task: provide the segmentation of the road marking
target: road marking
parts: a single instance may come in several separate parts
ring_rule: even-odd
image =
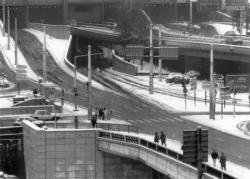
[[[136,121],[132,120],[128,119],[130,120],[127,120],[128,122],[133,123]]]
[[[144,121],[139,119],[137,120],[136,121],[140,123],[144,123]]]
[[[183,120],[176,117],[174,119],[178,121],[183,122]]]

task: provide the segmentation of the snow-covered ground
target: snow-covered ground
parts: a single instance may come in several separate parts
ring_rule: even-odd
[[[239,33],[236,28],[237,27],[234,27],[231,25],[221,23],[211,22],[212,23],[207,23],[212,26],[213,26],[219,35],[223,35],[228,31],[233,31],[237,34],[239,34]],[[244,35],[246,34],[246,30],[244,27],[242,30],[242,34]]]
[[[123,80],[118,80],[114,78],[109,78],[124,88],[133,93],[148,101],[151,101],[153,104],[158,105],[162,108],[174,112],[184,113],[191,112],[199,113],[204,112],[208,112],[208,106],[209,105],[205,106],[204,102],[196,102],[196,106],[192,105],[194,101],[190,100],[187,100],[188,106],[187,110],[185,111],[184,103],[184,99],[168,96],[163,94],[155,93],[153,95],[149,95],[147,89],[143,89],[137,86],[128,83]],[[237,112],[236,116],[235,120],[231,115],[224,115],[223,120],[220,114],[216,115],[216,120],[210,120],[207,114],[191,115],[181,115],[183,119],[189,120],[198,123],[220,130],[231,135],[232,134],[248,140],[250,139],[250,137],[246,136],[236,127],[237,123],[249,119],[250,115],[237,115]],[[250,169],[246,168],[236,165],[228,161],[228,171],[233,173],[238,176],[242,179],[249,179],[250,173]],[[136,77],[122,74],[117,72],[112,72],[116,74],[117,78],[123,79],[126,78],[132,79],[136,82],[140,84],[148,85],[148,78],[142,77]],[[181,143],[178,141],[168,140],[168,147],[175,148],[178,152],[180,150]],[[162,90],[169,88],[170,85],[163,82],[156,82],[159,80],[155,80],[155,87],[156,87]],[[1,50],[6,54],[8,54],[8,50],[6,50],[6,39],[0,36]],[[48,46],[54,50],[54,48],[59,49],[56,45],[51,45],[54,43],[56,44],[56,39],[49,38],[48,42]],[[236,112],[242,111],[248,112],[250,108],[246,107],[242,107],[236,106]],[[13,67],[13,55],[6,55],[6,59]],[[153,136],[142,134],[138,134],[148,139],[153,141]],[[65,65],[59,66],[72,75],[72,70],[70,73]],[[225,110],[232,113],[232,106],[227,106]],[[22,64],[25,64],[25,59],[20,57]],[[66,110],[71,111],[72,107],[70,104]],[[63,55],[58,53],[57,56],[60,60]],[[221,106],[217,105],[217,110],[218,112]],[[28,74],[34,74],[31,69]],[[9,101],[7,100],[5,105],[9,105]],[[222,124],[228,127],[221,128]],[[176,86],[173,88],[181,88],[180,86]],[[209,163],[212,164],[210,157],[209,159]],[[110,75],[109,73],[105,73],[106,76]],[[35,78],[37,75],[30,75]],[[63,61],[57,62],[64,63]],[[12,51],[13,54],[13,48]],[[237,173],[234,172],[237,171]]]
[[[56,64],[63,70],[68,74],[73,77],[74,77],[74,73],[72,69],[65,63],[64,58],[66,54],[69,41],[70,40],[57,39],[51,36],[47,35],[46,36],[46,47],[47,49],[51,54],[55,60]],[[43,32],[37,30],[31,29],[26,29],[24,30],[32,34],[42,43],[44,38]],[[92,83],[92,85],[96,88],[103,90],[110,90],[101,84],[93,80]],[[85,76],[78,72],[77,73],[77,79],[82,82],[84,82],[88,81],[88,77]]]

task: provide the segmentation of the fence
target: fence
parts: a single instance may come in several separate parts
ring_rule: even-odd
[[[101,128],[105,130],[116,131],[120,131],[118,132],[122,131],[130,133],[134,133],[138,134],[138,128],[136,127],[130,126],[132,125],[117,124],[101,123],[97,123],[97,127],[96,125],[97,128]]]

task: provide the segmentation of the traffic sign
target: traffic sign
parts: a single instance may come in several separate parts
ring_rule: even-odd
[[[250,81],[250,79],[249,74],[241,74],[239,75],[226,75],[226,84],[230,87],[230,91],[233,92],[235,88],[236,90],[237,88],[237,92],[248,92],[248,91],[250,87],[249,83]]]
[[[186,88],[183,88],[183,92],[186,94],[188,91]]]
[[[166,59],[166,60],[175,59],[177,60],[179,55],[179,49],[178,47],[162,46],[160,47],[159,48],[159,58]]]
[[[22,81],[27,79],[27,75],[25,74],[19,74],[17,75],[16,73],[16,80],[18,81]]]
[[[16,68],[19,69],[24,69],[28,67],[25,65],[16,65]]]
[[[197,88],[197,78],[190,78],[190,90],[196,90]]]
[[[24,69],[16,69],[16,73],[21,74],[26,74],[28,72]]]
[[[125,48],[125,56],[128,57],[135,57],[139,58],[143,57],[144,51],[144,46],[140,45],[127,45]]]
[[[199,133],[199,129],[197,130],[184,130],[183,133],[183,148],[182,146],[183,152],[183,158],[184,162],[190,163],[193,162],[197,162],[198,154],[198,144],[200,145],[201,153],[201,157],[203,161],[203,162],[207,162],[208,158],[208,130],[206,129],[201,129],[201,133],[199,137],[198,135]],[[200,138],[200,141],[197,140]]]
[[[27,66],[25,65],[17,65],[16,68],[16,80],[19,81],[26,80],[27,78],[27,74],[26,76],[27,72],[26,70]]]
[[[229,10],[239,11],[240,10],[245,10],[246,6],[248,2],[248,0],[226,0],[226,9]]]
[[[221,9],[221,1],[219,0],[198,0],[197,4],[198,8],[198,11],[204,11],[202,12],[207,11],[205,12],[212,11],[217,11]]]
[[[204,81],[206,82],[202,82],[202,89],[205,90],[210,90],[210,82]],[[219,87],[218,83],[214,82],[214,87],[217,88]]]

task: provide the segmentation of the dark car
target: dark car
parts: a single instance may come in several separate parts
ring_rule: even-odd
[[[166,82],[171,83],[182,84],[183,82],[187,84],[190,82],[189,77],[180,73],[171,73],[167,76],[166,81]]]
[[[224,36],[225,36],[225,42],[226,44],[237,45],[241,45],[243,44],[243,40],[233,31],[229,31],[227,32],[226,32]]]

